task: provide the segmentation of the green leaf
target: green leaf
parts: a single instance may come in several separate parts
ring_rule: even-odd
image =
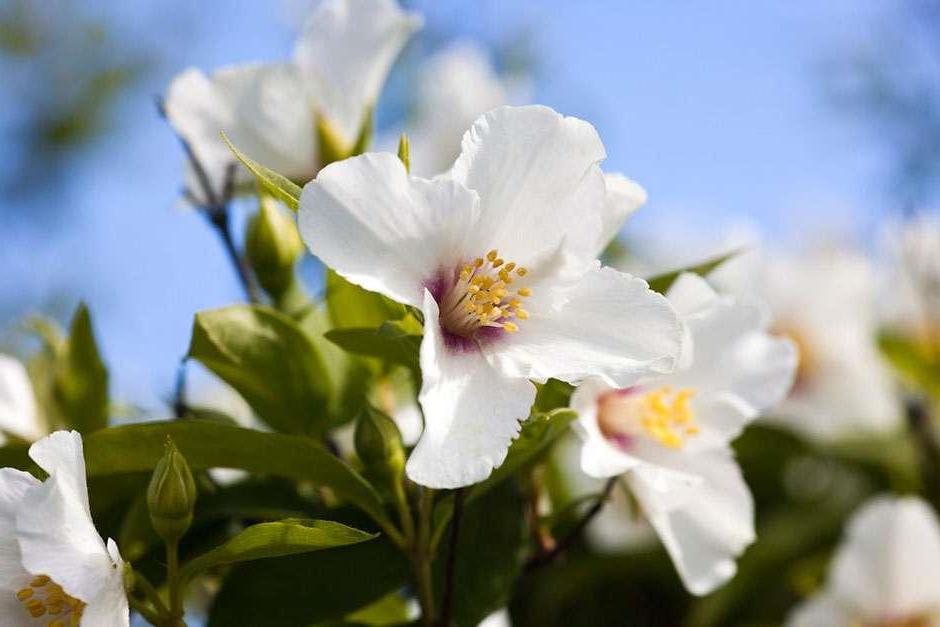
[[[377,328],[387,321],[402,319],[408,311],[404,306],[380,294],[366,290],[348,281],[332,270],[328,270],[326,277],[325,299],[334,328]]]
[[[473,503],[468,503],[461,522],[454,581],[453,616],[458,627],[473,627],[493,611],[505,606],[526,556],[529,537],[524,498],[513,483],[505,483]],[[441,598],[443,572],[449,547],[442,544],[436,563],[438,590],[437,598]]]
[[[650,289],[660,293],[665,293],[682,273],[688,272],[697,274],[704,277],[713,271],[725,262],[741,253],[741,250],[733,250],[733,251],[723,254],[701,263],[662,274],[647,279]]]
[[[383,537],[375,541],[324,551],[245,563],[234,568],[225,579],[211,609],[208,627],[293,627],[341,619],[349,614],[374,602],[406,584],[409,576],[409,565],[404,556]]]
[[[276,522],[262,523],[248,527],[222,545],[197,557],[185,565],[180,572],[185,581],[214,566],[265,558],[279,557],[355,544],[374,539],[378,535],[365,532],[333,521],[287,519]]]
[[[348,328],[331,330],[325,334],[326,338],[350,353],[382,359],[391,363],[403,365],[417,372],[419,368],[419,352],[422,336],[397,321],[383,323],[379,328]]]
[[[51,396],[54,408],[56,424],[87,434],[105,427],[108,421],[108,373],[98,350],[89,312],[85,304],[80,304],[72,320],[68,336],[55,358]]]
[[[328,406],[332,389],[330,378],[319,353],[310,339],[292,319],[272,309],[256,305],[238,305],[196,313],[189,354],[237,390],[261,418],[273,428],[284,432],[318,435],[329,427]]]
[[[267,433],[211,422],[181,420],[127,425],[101,430],[84,439],[87,472],[90,477],[120,474],[150,472],[163,454],[166,437],[170,436],[193,469],[222,467],[240,469],[259,475],[269,474],[299,480],[308,480],[331,489],[340,497],[349,501],[383,524],[389,520],[375,491],[361,476],[315,441],[305,437],[274,433]]]
[[[902,335],[888,332],[884,332],[879,335],[878,340],[879,347],[882,353],[891,364],[902,380],[912,387],[919,388],[933,397],[940,400],[940,359],[933,355],[926,343],[922,344]]]
[[[365,359],[348,353],[326,338],[324,334],[332,327],[329,314],[323,305],[311,308],[297,321],[311,340],[326,363],[330,365],[330,372],[334,383],[330,403],[331,426],[339,426],[352,420],[364,404],[373,378],[373,369]]]
[[[263,187],[276,198],[282,201],[292,210],[297,211],[302,190],[298,185],[286,177],[256,162],[239,151],[232,143],[223,131],[222,138],[236,157],[256,178]]]

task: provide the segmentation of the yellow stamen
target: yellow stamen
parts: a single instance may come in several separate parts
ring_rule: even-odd
[[[521,307],[522,300],[532,294],[530,289],[523,287],[510,294],[508,287],[527,273],[513,261],[506,262],[498,256],[498,249],[492,249],[483,257],[475,258],[473,262],[460,266],[459,274],[453,286],[445,292],[439,304],[441,324],[448,332],[465,337],[472,337],[480,327],[496,327],[512,333],[519,329],[516,320],[526,320],[530,314]]]
[[[691,400],[694,395],[694,389],[681,389],[677,391],[666,385],[646,392],[618,391],[605,396],[599,401],[598,412],[598,423],[604,436],[616,443],[623,444],[637,437],[646,436],[668,448],[679,449],[685,445],[687,438],[697,435],[701,430],[695,423]]]
[[[31,580],[28,587],[22,588],[15,593],[17,600],[21,603],[26,614],[33,618],[39,618],[47,614],[53,618],[46,623],[47,627],[66,627],[66,618],[70,627],[78,627],[81,622],[82,615],[86,606],[84,602],[70,596],[57,584],[46,575],[37,575]]]

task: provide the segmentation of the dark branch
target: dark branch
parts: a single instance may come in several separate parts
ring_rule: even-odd
[[[443,595],[440,615],[437,623],[438,627],[450,627],[456,574],[456,569],[460,528],[464,505],[464,489],[460,488],[454,491],[454,505],[449,540],[449,550],[446,563]]]
[[[574,543],[594,517],[600,512],[607,501],[620,476],[615,476],[608,480],[600,496],[578,521],[567,535],[558,541],[556,545],[551,550],[537,554],[528,561],[525,567],[525,571],[531,571],[547,565],[553,562],[561,555]]]

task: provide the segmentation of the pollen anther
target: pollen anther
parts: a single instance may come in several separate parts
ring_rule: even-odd
[[[531,290],[523,287],[511,292],[509,286],[526,274],[526,269],[511,261],[506,262],[498,256],[498,251],[494,249],[487,252],[485,257],[479,257],[461,267],[453,286],[444,295],[439,304],[441,323],[445,330],[464,337],[473,337],[481,327],[499,328],[511,334],[519,329],[515,321],[526,320],[530,314],[521,307],[522,299],[531,295]]]

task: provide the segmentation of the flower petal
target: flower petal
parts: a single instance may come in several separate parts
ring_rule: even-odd
[[[188,69],[176,77],[170,84],[164,104],[167,118],[177,132],[190,146],[206,173],[214,195],[221,197],[229,170],[237,161],[220,137],[223,130],[239,149],[254,160],[291,178],[305,181],[314,175],[316,163],[312,109],[296,70],[289,65],[243,64],[220,69],[210,77],[195,68]],[[200,203],[210,202],[191,164],[187,164],[187,188]],[[239,168],[235,174],[247,179],[245,171]]]
[[[828,586],[834,595],[861,611],[865,618],[874,621],[884,617],[908,616],[935,609],[940,601],[940,581],[935,574],[940,560],[940,525],[934,512],[921,499],[879,497],[870,501],[855,514],[848,526],[846,539],[832,563]]]
[[[68,594],[86,602],[97,597],[113,569],[113,564],[103,541],[95,529],[89,510],[81,436],[76,432],[57,431],[36,443],[30,448],[30,457],[51,476],[41,485],[26,493],[16,514],[16,526],[24,568],[34,575],[45,574],[61,585]]]
[[[800,605],[791,612],[785,623],[785,627],[854,627],[860,624],[831,594],[821,593]]]
[[[299,211],[299,230],[311,252],[351,282],[404,303],[418,307],[422,306],[424,289],[445,265],[452,267],[466,259],[464,241],[478,217],[478,200],[475,194],[454,181],[440,178],[432,180],[409,178],[401,161],[391,153],[369,153],[327,166],[303,189]]]
[[[656,486],[651,480],[656,478],[652,471],[644,467],[630,473],[628,480],[649,521],[653,525],[666,548],[686,588],[695,595],[706,594],[728,581],[736,572],[736,558],[754,539],[753,500],[730,449],[721,449],[695,454],[675,454],[672,470],[703,479],[700,484],[687,488],[681,498]]]
[[[644,204],[647,199],[647,193],[639,184],[619,173],[604,173],[606,193],[601,218],[601,230],[596,249],[596,257],[600,255],[609,244],[615,239],[625,220]]]
[[[126,627],[129,623],[129,609],[123,582],[123,562],[115,542],[109,538],[107,545],[107,549],[112,561],[113,567],[108,575],[99,595],[89,602],[83,613],[83,624],[92,627]]]
[[[220,141],[219,130],[225,131],[239,150],[261,164],[295,180],[308,180],[314,175],[316,164],[314,124],[310,101],[304,89],[300,75],[294,67],[286,64],[245,64],[221,69],[214,73],[212,80],[222,105],[232,112],[230,126],[215,130],[214,141]]]
[[[437,320],[439,314],[437,305],[430,293],[426,291],[424,300],[425,334],[421,348],[422,389],[419,398],[425,416],[425,429],[407,463],[406,470],[409,477],[419,484],[434,488],[456,488],[481,481],[503,462],[513,438],[520,432],[520,421],[527,417],[535,397],[535,387],[526,379],[507,379],[493,368],[476,348],[456,349],[446,346]]]
[[[236,160],[218,136],[222,129],[230,130],[234,125],[230,109],[223,105],[213,83],[203,72],[195,68],[188,68],[173,79],[168,88],[163,104],[166,117],[179,136],[188,143],[205,171],[214,196],[221,194],[227,168]],[[202,204],[208,204],[211,200],[205,193],[191,165],[187,163],[187,190]]]
[[[32,385],[25,367],[19,360],[6,355],[0,354],[0,429],[27,440],[34,440],[42,437],[37,407]]]
[[[600,232],[606,192],[603,175],[597,164],[607,156],[595,129],[586,121],[564,116],[544,106],[500,107],[480,117],[462,139],[462,151],[451,171],[451,176],[479,194],[481,201],[481,218],[477,246],[482,251],[497,247],[503,258],[525,265],[553,251],[563,242],[572,253],[583,259],[593,259]]]
[[[28,473],[11,468],[1,468],[0,473],[0,592],[16,589],[26,572],[23,567],[18,543],[16,539],[15,522],[16,511],[21,507],[22,500],[27,491],[40,485],[40,482]]]
[[[575,390],[571,398],[570,407],[578,413],[578,420],[571,426],[582,441],[580,456],[580,468],[586,475],[596,478],[606,478],[619,475],[636,466],[639,460],[614,448],[601,433],[597,417],[598,404],[602,396],[617,389],[597,378],[593,378],[586,381]]]
[[[374,105],[391,66],[412,34],[422,26],[422,19],[416,14],[403,11],[394,0],[326,0],[320,4],[307,20],[294,50],[294,60],[301,69],[316,99],[318,110],[340,134],[351,144],[356,138],[368,107]]]
[[[644,375],[669,372],[674,368],[680,350],[681,329],[674,310],[665,298],[651,291],[645,281],[596,264],[575,284],[537,287],[550,293],[533,300],[529,308],[530,318],[520,322],[518,332],[501,337],[499,341],[483,346],[492,363],[507,376],[527,378],[542,382],[551,377],[574,383],[594,375],[617,387],[627,387]]]
[[[418,86],[417,109],[414,126],[408,132],[411,149],[411,171],[420,176],[431,176],[439,174],[450,168],[459,154],[461,138],[466,131],[481,114],[509,102],[509,95],[483,49],[478,45],[469,41],[461,41],[432,56],[422,67]]]
[[[667,294],[670,301],[680,312],[691,337],[693,358],[685,369],[669,378],[674,386],[734,394],[749,406],[750,419],[780,403],[786,396],[792,384],[798,360],[795,346],[789,339],[773,336],[768,333],[769,315],[765,306],[755,301],[749,301],[715,293],[702,278],[684,273]]]

